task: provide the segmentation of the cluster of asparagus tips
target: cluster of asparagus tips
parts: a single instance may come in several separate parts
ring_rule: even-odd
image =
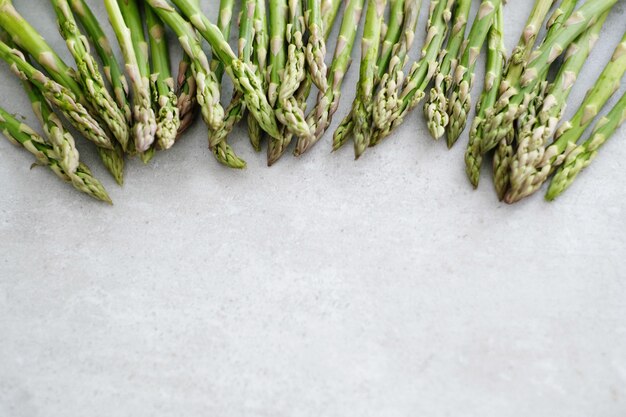
[[[341,95],[341,88],[343,81],[351,62],[350,56],[353,48],[364,5],[364,0],[346,0],[343,17],[332,63],[328,72],[328,88],[324,91],[320,91],[316,104],[307,117],[307,122],[312,133],[311,138],[299,137],[295,151],[296,156],[302,155],[319,140],[331,124],[333,115],[337,111]]]
[[[61,180],[71,183],[78,190],[98,200],[111,203],[111,199],[102,185],[92,174],[88,167],[79,161],[79,154],[75,147],[73,138],[69,132],[65,130],[61,122],[49,106],[40,91],[34,86],[27,83],[27,91],[33,107],[38,118],[41,122],[48,140],[39,135],[36,131],[5,110],[0,107],[0,129],[6,138],[15,144],[21,146],[35,156],[38,164],[49,167]]]
[[[150,71],[147,53],[149,49],[144,37],[144,31],[142,21],[136,0],[104,0],[111,24],[116,36],[124,57],[125,67],[130,83],[133,100],[132,106],[133,122],[132,132],[136,150],[141,153],[148,151],[154,141],[157,127],[156,116],[152,106],[152,96],[150,84]]]
[[[149,40],[151,63],[151,82],[153,98],[153,105],[156,115],[156,139],[161,149],[169,149],[174,145],[180,126],[180,117],[175,83],[171,71],[168,46],[163,23],[150,7],[145,7],[145,13]]]
[[[453,79],[453,74],[458,62],[458,56],[461,51],[465,38],[465,33],[471,7],[471,0],[457,0],[453,14],[453,18],[451,30],[446,49],[442,50],[440,57],[440,64],[431,89],[429,95],[429,99],[424,106],[424,112],[429,130],[434,139],[440,139],[444,134],[449,123],[448,110],[448,97]]]
[[[536,192],[555,170],[577,146],[577,142],[613,94],[618,90],[623,76],[626,71],[626,33],[615,50],[611,59],[602,72],[595,85],[587,94],[585,99],[572,119],[561,126],[557,132],[554,143],[547,147],[540,160],[535,164],[517,172],[512,178],[511,186],[504,199],[509,203],[513,203]]]

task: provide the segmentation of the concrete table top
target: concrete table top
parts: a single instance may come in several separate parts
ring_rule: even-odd
[[[160,153],[147,167],[135,160],[128,163],[125,186],[117,187],[101,166],[92,148],[78,139],[81,155],[107,188],[116,205],[109,207],[84,197],[42,168],[31,169],[32,157],[1,138],[0,145],[0,417],[184,416],[245,417],[255,416],[490,417],[619,417],[626,416],[626,152],[624,127],[600,152],[598,159],[556,203],[545,203],[542,192],[512,207],[498,202],[486,166],[480,188],[474,192],[465,178],[463,159],[467,131],[452,151],[428,136],[420,106],[395,135],[354,162],[350,147],[330,155],[330,133],[310,153],[299,159],[287,155],[272,169],[265,167],[265,155],[251,151],[243,124],[232,134],[231,143],[249,165],[239,173],[219,166],[207,150],[206,129],[200,121],[172,150]],[[573,113],[607,61],[624,30],[626,2],[620,1],[610,16],[598,44],[572,93],[568,116]],[[57,31],[50,5],[15,0],[16,7],[72,62]],[[1,105],[35,123],[24,93],[6,65],[2,65]],[[505,7],[507,49],[514,47],[533,2],[516,1]],[[334,127],[349,108],[358,78],[358,47]],[[425,0],[416,44],[421,45],[427,4]],[[100,18],[107,20],[102,2],[90,1]],[[206,12],[214,18],[217,1],[206,1]]]

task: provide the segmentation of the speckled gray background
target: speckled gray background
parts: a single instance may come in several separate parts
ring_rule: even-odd
[[[626,166],[623,128],[565,196],[552,205],[538,195],[512,207],[497,203],[486,169],[481,188],[474,192],[465,180],[462,156],[467,135],[452,152],[428,137],[420,110],[389,140],[353,163],[351,149],[329,154],[330,135],[300,161],[288,156],[270,170],[248,146],[244,128],[237,129],[231,141],[250,167],[239,173],[218,166],[207,151],[205,127],[200,123],[172,150],[158,155],[148,167],[131,161],[123,188],[116,187],[95,158],[93,150],[81,143],[81,154],[105,184],[116,204],[112,207],[97,204],[64,185],[44,169],[29,169],[33,158],[1,139],[0,151],[0,417],[186,416],[239,417],[263,416],[454,417],[622,417],[626,415]],[[623,32],[626,3],[620,0],[572,96],[570,115],[598,74]],[[54,25],[50,6],[44,1],[14,0],[17,6],[70,61]],[[2,64],[1,104],[34,120],[17,82]],[[507,47],[514,46],[533,1],[510,1],[506,9]],[[345,114],[354,92],[358,68],[352,67],[339,115]],[[207,12],[215,17],[217,1],[204,1]]]

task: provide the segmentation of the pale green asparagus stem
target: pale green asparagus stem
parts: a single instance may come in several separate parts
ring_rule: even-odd
[[[180,123],[178,134],[178,138],[192,125],[196,118],[198,105],[197,100],[197,86],[192,67],[191,58],[185,53],[179,64],[177,80],[177,104],[179,113]]]
[[[551,201],[558,197],[570,187],[580,172],[590,165],[592,161],[596,158],[599,148],[606,143],[615,132],[626,120],[626,94],[624,94],[610,112],[599,120],[594,128],[590,138],[582,144],[573,149],[567,156],[564,161],[562,166],[558,169],[552,180],[546,195],[546,199]]]
[[[266,4],[265,0],[256,0],[254,22],[254,33],[252,62],[257,74],[261,81],[265,90],[267,87],[267,62],[269,46],[269,33],[267,21]],[[248,113],[247,122],[250,143],[257,152],[261,152],[261,143],[264,133],[259,124],[252,114]]]
[[[321,4],[319,0],[307,0],[307,9],[305,15],[309,32],[309,37],[306,49],[306,56],[308,67],[313,83],[317,86],[320,91],[324,91],[328,88],[327,77],[328,70],[325,62],[326,52],[326,45],[323,30],[323,22]]]
[[[133,94],[133,125],[132,130],[136,148],[138,152],[146,152],[154,141],[156,130],[156,117],[151,105],[151,97],[149,77],[149,66],[147,62],[147,45],[143,39],[143,25],[135,19],[131,22],[127,22],[126,17],[130,18],[137,7],[135,0],[104,0],[111,24],[120,45],[124,58],[126,71],[129,77]],[[121,5],[127,16],[123,16]],[[141,59],[137,53],[142,53]],[[137,23],[141,27],[136,27]],[[132,3],[125,3],[127,1]]]
[[[4,109],[0,108],[0,130],[8,140],[17,145],[21,146],[34,155],[39,164],[47,166],[61,179],[72,184],[78,190],[94,198],[111,204],[111,200],[103,186],[91,173],[86,165],[79,163],[73,171],[65,171],[59,158],[59,154],[56,150],[31,128],[18,120],[12,115]],[[63,128],[55,123],[56,127],[49,126],[49,129]]]
[[[347,0],[345,4],[344,14],[332,64],[329,70],[329,78],[328,83],[329,87],[326,92],[319,94],[316,106],[307,117],[308,123],[314,133],[312,139],[299,138],[295,152],[296,155],[301,155],[313,146],[321,137],[330,125],[332,118],[338,107],[341,95],[341,86],[346,73],[350,65],[350,57],[354,44],[364,3],[364,0]]]
[[[471,7],[471,0],[458,0],[454,9],[452,26],[446,49],[443,50],[440,56],[440,64],[437,74],[434,79],[434,84],[430,91],[429,100],[424,106],[424,112],[429,130],[434,139],[439,139],[445,134],[445,130],[449,123],[448,108],[448,98],[450,87],[452,86],[453,74],[458,62],[458,58],[465,38],[465,33]],[[545,2],[546,0],[537,0]]]
[[[474,80],[475,67],[495,15],[501,6],[502,0],[483,0],[473,24],[462,56],[454,72],[452,89],[450,99],[448,105],[448,114],[450,121],[446,129],[447,135],[447,144],[450,149],[454,145],[465,128],[470,110],[471,106],[471,92]]]
[[[354,144],[355,158],[358,159],[370,144],[370,136],[372,120],[373,102],[373,97],[375,82],[375,78],[377,70],[376,65],[379,53],[379,44],[386,2],[385,0],[368,0],[367,12],[364,24],[364,31],[361,46],[361,51],[362,57],[360,69],[360,77],[357,89],[357,95],[353,103],[352,109],[352,113],[354,121]]]
[[[468,177],[473,186],[477,188],[480,177],[480,171],[482,163],[481,142],[483,133],[482,130],[482,122],[484,119],[486,110],[492,106],[496,102],[498,95],[500,83],[502,79],[506,54],[505,51],[503,29],[504,31],[503,12],[501,7],[497,14],[489,33],[487,54],[486,71],[484,83],[484,89],[480,100],[477,106],[476,116],[470,131],[469,140],[465,155],[466,171]]]
[[[109,129],[123,148],[127,150],[130,133],[125,115],[107,89],[98,64],[91,54],[87,38],[81,33],[67,0],[52,0],[56,15],[60,33],[65,40],[66,44],[76,63],[77,69],[77,77],[94,110]]]
[[[604,69],[594,87],[588,92],[584,101],[572,119],[566,123],[557,131],[555,142],[546,149],[541,160],[528,170],[524,170],[524,178],[517,178],[513,181],[517,186],[509,190],[504,198],[506,202],[513,203],[536,192],[548,178],[551,172],[563,163],[565,159],[577,146],[577,142],[584,132],[589,126],[607,101],[619,88],[621,79],[626,71],[626,33],[616,48],[611,59]]]
[[[342,0],[321,0],[322,26],[323,24],[324,36],[327,41],[329,37],[341,6],[345,2]]]
[[[179,111],[177,105],[177,99],[174,80],[171,74],[169,52],[163,24],[150,7],[146,7],[145,11],[150,49],[150,53],[152,68],[153,103],[157,118],[156,138],[161,149],[169,149],[174,143],[176,139],[180,125]]]
[[[234,0],[220,0],[219,9],[217,20],[217,26],[225,39],[228,40],[231,34],[232,23],[234,15]],[[215,73],[217,78],[221,83],[224,73],[224,66],[218,58],[214,54],[211,64],[211,68]],[[195,8],[200,6],[199,0],[190,0],[190,1]]]
[[[240,18],[238,47],[239,57],[244,62],[249,63],[252,55],[252,51],[254,35],[254,17],[256,4],[256,0],[244,0],[242,3],[242,9]],[[221,128],[212,133],[210,140],[210,145],[215,146],[226,139],[234,127],[241,119],[245,112],[245,105],[243,97],[240,93],[236,92],[225,112],[224,124]]]
[[[54,112],[39,89],[30,82],[26,80],[23,84],[31,104],[33,111],[40,122],[60,168],[69,175],[75,172],[80,164],[79,157],[79,153],[76,148],[74,139],[70,133],[64,128],[61,121]]]

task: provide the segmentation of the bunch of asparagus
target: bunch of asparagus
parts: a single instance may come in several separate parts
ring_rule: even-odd
[[[600,119],[587,142],[580,138],[619,87],[626,68],[626,35],[571,121],[561,122],[569,96],[611,10],[619,0],[536,0],[517,46],[508,59],[503,45],[505,0],[476,0],[474,10],[472,0],[431,0],[421,55],[411,63],[411,54],[419,19],[422,0],[221,0],[215,21],[205,14],[198,0],[103,0],[124,62],[118,61],[100,23],[85,0],[50,0],[60,33],[75,63],[67,64],[30,23],[21,16],[11,0],[0,0],[0,55],[21,80],[45,135],[40,135],[0,108],[0,124],[7,137],[33,153],[38,161],[82,191],[98,199],[111,202],[102,186],[79,160],[78,150],[65,122],[96,146],[100,159],[118,183],[122,184],[125,156],[138,156],[147,164],[158,150],[170,149],[200,114],[208,130],[208,146],[218,163],[237,169],[247,166],[230,145],[230,135],[237,123],[245,118],[252,147],[259,152],[267,141],[267,164],[275,164],[295,141],[294,155],[302,155],[322,138],[338,109],[360,22],[364,20],[358,82],[352,108],[334,132],[332,146],[336,151],[353,138],[355,158],[390,135],[425,97],[424,113],[429,131],[436,140],[446,135],[449,148],[457,142],[470,118],[475,71],[483,49],[487,50],[484,89],[477,102],[465,156],[467,175],[477,188],[484,159],[493,153],[494,182],[499,197],[511,204],[535,192],[553,175],[547,196],[551,201],[569,187],[580,171],[589,165],[601,147],[626,119],[626,95]],[[167,35],[177,39],[183,52],[176,78],[173,74]],[[340,21],[334,55],[328,57],[326,43],[336,20]],[[222,104],[225,75],[234,85],[228,105]],[[228,42],[236,22],[236,47]],[[313,107],[308,107],[313,89],[318,91]],[[539,36],[545,21],[548,28],[542,40]]]

